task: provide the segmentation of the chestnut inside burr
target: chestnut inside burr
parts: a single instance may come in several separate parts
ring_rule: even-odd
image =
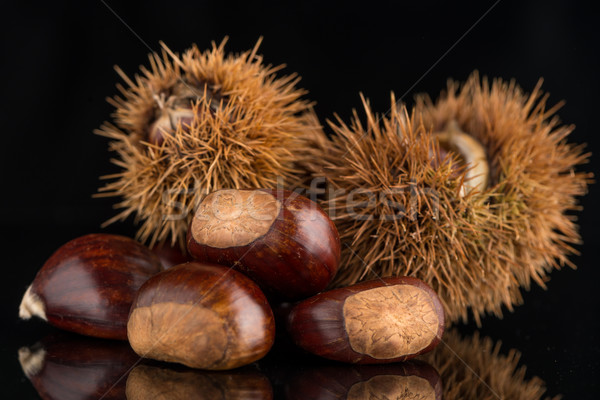
[[[437,140],[440,146],[441,155],[450,152],[457,154],[461,163],[467,167],[466,178],[460,190],[460,195],[463,196],[474,190],[481,192],[485,190],[488,186],[489,176],[489,166],[485,149],[474,137],[462,131],[456,121],[451,121],[443,131],[434,133],[434,136]]]
[[[194,240],[200,244],[218,248],[225,248],[248,245],[268,232],[279,214],[281,209],[281,204],[272,194],[257,190],[251,191],[222,190],[209,194],[200,205],[191,224],[191,230]]]
[[[155,105],[154,114],[149,124],[148,133],[148,139],[152,144],[160,145],[163,143],[165,133],[170,133],[174,132],[180,123],[183,129],[188,129],[192,123],[194,118],[194,106],[205,94],[210,101],[210,108],[212,112],[216,112],[220,105],[220,101],[224,98],[220,94],[209,85],[204,83],[194,84],[180,79],[169,91],[163,91],[154,95]]]
[[[438,332],[440,321],[430,295],[418,287],[407,285],[396,285],[394,286],[385,286],[356,293],[345,300],[343,307],[343,312],[345,327],[351,347],[355,352],[368,355],[377,359],[390,359],[409,354],[416,354],[431,344],[435,339]]]
[[[428,380],[419,376],[381,375],[372,378],[365,382],[359,382],[353,385],[349,390],[346,398],[349,400],[354,400],[374,398],[375,393],[378,398],[393,399],[410,399],[435,400],[436,396],[435,388],[431,386]]]

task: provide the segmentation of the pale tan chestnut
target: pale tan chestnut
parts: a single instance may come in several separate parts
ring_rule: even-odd
[[[474,189],[481,193],[487,188],[489,179],[489,166],[485,149],[474,137],[462,131],[459,127],[455,120],[446,126],[444,131],[434,132],[433,136],[439,143],[441,155],[450,152],[458,155],[461,162],[466,168],[465,179],[460,189],[459,196],[464,196]]]
[[[179,363],[190,367],[211,370],[224,370],[236,368],[263,358],[273,345],[275,330],[273,314],[264,295],[255,283],[241,273],[219,265],[195,262],[188,262],[171,268],[151,278],[140,289],[131,310],[127,327],[128,339],[135,352],[140,356],[163,361]]]

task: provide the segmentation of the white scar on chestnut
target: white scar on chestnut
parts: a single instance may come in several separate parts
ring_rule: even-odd
[[[24,295],[21,303],[19,307],[19,317],[22,319],[27,320],[31,318],[32,316],[36,316],[46,321],[47,319],[44,305],[42,301],[39,296],[32,291],[32,286],[30,285],[27,289]]]

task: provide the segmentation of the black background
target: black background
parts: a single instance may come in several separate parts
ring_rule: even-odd
[[[336,113],[347,120],[353,108],[360,107],[359,91],[369,97],[375,111],[386,112],[391,90],[410,103],[415,93],[426,92],[435,97],[451,77],[462,81],[475,69],[490,77],[514,78],[528,92],[542,76],[552,104],[565,99],[567,104],[558,112],[563,122],[578,126],[569,140],[588,143],[588,150],[598,154],[599,79],[598,16],[588,6],[578,2],[512,1],[466,3],[398,2],[375,2],[328,4],[306,2],[290,5],[250,1],[239,4],[216,1],[107,1],[114,13],[100,1],[17,2],[3,5],[0,37],[2,41],[0,131],[2,172],[2,334],[1,349],[2,391],[10,398],[37,398],[18,366],[16,349],[40,339],[49,329],[39,322],[17,322],[17,307],[23,292],[47,257],[63,243],[79,235],[100,230],[100,224],[113,215],[112,200],[91,198],[101,183],[97,177],[117,171],[109,162],[106,139],[92,133],[113,111],[104,98],[116,94],[115,63],[131,76],[147,60],[148,49],[157,50],[161,39],[175,51],[182,51],[194,42],[203,49],[229,35],[228,50],[235,52],[251,49],[260,35],[265,37],[260,50],[268,64],[287,64],[286,73],[298,72],[322,122]],[[598,273],[599,242],[597,233],[599,188],[595,184],[582,202],[585,211],[578,214],[585,244],[578,247],[582,256],[572,257],[579,270],[554,271],[546,291],[536,287],[525,294],[525,304],[500,320],[490,317],[484,319],[482,333],[503,342],[503,349],[516,348],[523,352],[521,364],[528,366],[528,376],[538,375],[547,383],[549,395],[564,394],[566,398],[596,398],[600,366]],[[104,231],[131,235],[135,232],[130,222],[110,226]],[[584,170],[598,170],[594,156]]]

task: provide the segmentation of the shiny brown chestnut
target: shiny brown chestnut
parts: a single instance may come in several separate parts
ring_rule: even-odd
[[[149,248],[153,253],[157,255],[161,262],[163,269],[168,269],[176,265],[182,264],[194,260],[191,256],[185,252],[177,245],[173,245],[169,243],[159,243]]]
[[[127,327],[129,341],[132,347],[140,356],[162,361],[179,363],[190,367],[211,370],[223,370],[236,368],[254,362],[267,354],[274,342],[275,328],[273,314],[264,295],[256,284],[239,272],[219,265],[195,262],[191,262],[170,268],[148,280],[140,289],[132,307]]]
[[[321,293],[296,305],[288,315],[288,331],[297,345],[312,353],[329,359],[351,363],[371,364],[404,361],[431,350],[441,341],[445,323],[443,307],[436,293],[422,281],[408,277],[395,277],[379,279]]]
[[[93,399],[120,400],[125,398],[125,388],[126,376],[131,367],[140,359],[126,342],[90,338],[61,332],[46,337],[40,342],[30,347],[21,347],[18,352],[18,358],[24,373],[31,382],[43,400],[86,400]]]
[[[298,371],[288,381],[285,387],[285,399],[290,400],[301,400],[308,399],[331,400],[394,399],[442,400],[442,382],[436,369],[422,361],[412,360],[406,362],[386,365],[334,366],[312,368]]]
[[[188,251],[197,260],[217,263],[234,267],[252,278],[268,294],[273,294],[286,299],[306,298],[325,289],[336,274],[340,259],[340,240],[335,226],[324,211],[314,202],[296,193],[282,190],[259,189],[253,190],[235,190],[229,189],[214,192],[206,196],[199,206],[188,231]]]
[[[132,370],[127,379],[126,392],[127,400],[145,400],[150,399],[173,400],[269,400],[273,400],[273,390],[267,377],[258,371],[250,369],[245,369],[228,372],[208,372],[187,369],[183,370],[146,365],[139,365]]]
[[[72,240],[62,246],[46,261],[25,293],[18,313],[23,320],[38,316],[58,328],[89,336],[104,338],[126,340],[127,336],[126,326],[130,308],[137,290],[149,278],[163,269],[157,256],[141,244],[127,237],[108,234],[90,234]]]

